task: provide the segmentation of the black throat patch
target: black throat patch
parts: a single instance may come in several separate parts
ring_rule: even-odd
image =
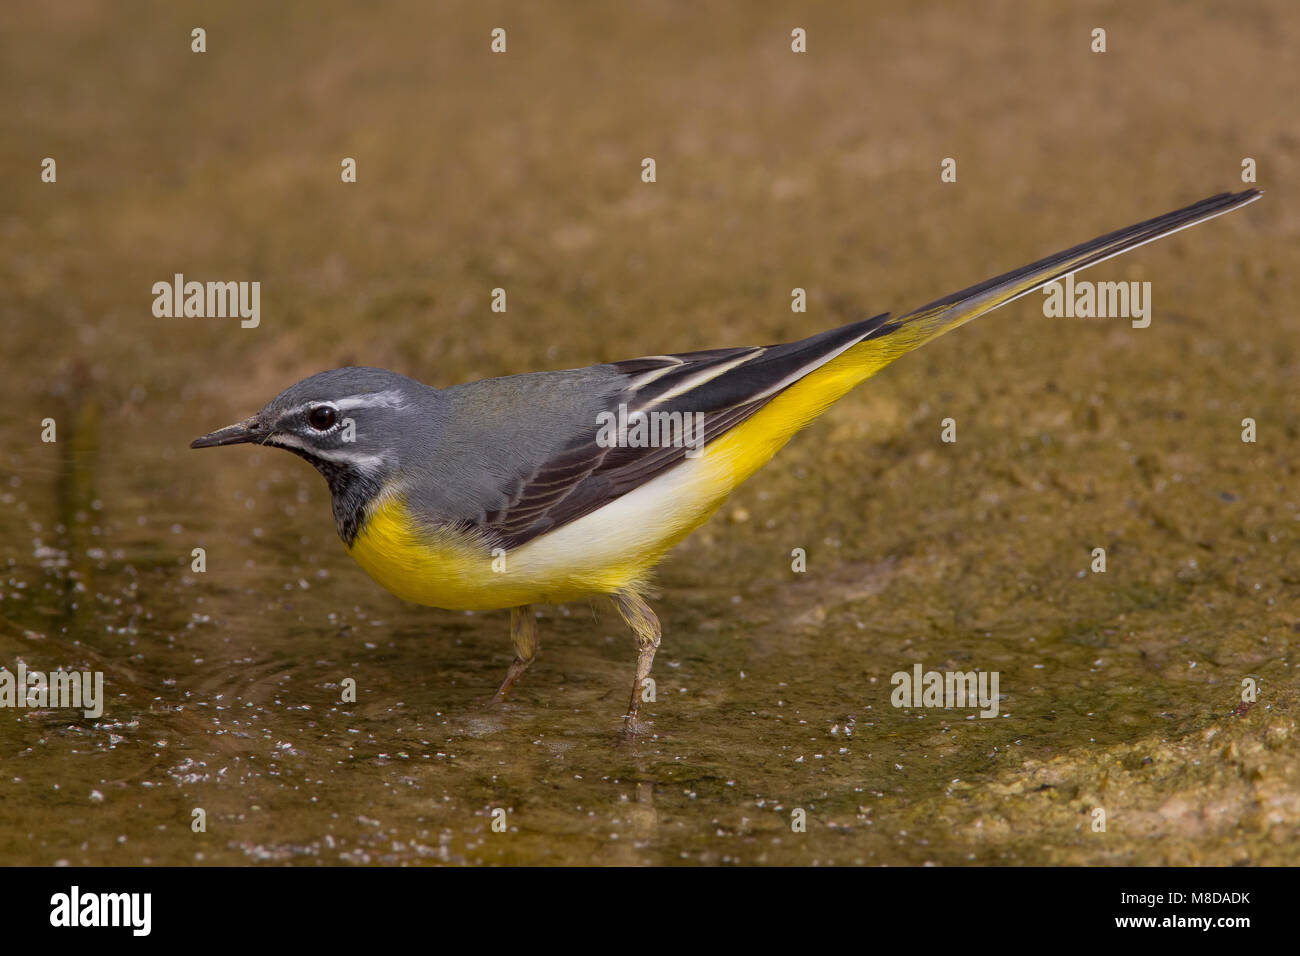
[[[352,547],[358,534],[369,518],[370,505],[376,498],[380,490],[380,484],[354,467],[320,458],[302,449],[280,446],[310,462],[326,480],[332,496],[332,508],[339,536],[348,548]]]

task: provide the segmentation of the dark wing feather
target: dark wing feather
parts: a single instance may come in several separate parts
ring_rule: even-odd
[[[795,342],[767,347],[720,349],[634,359],[612,364],[621,379],[604,410],[614,412],[624,403],[630,411],[703,412],[705,446],[750,417],[782,390],[867,337],[889,320],[885,314]],[[590,431],[578,436],[517,485],[505,506],[485,514],[480,527],[498,545],[511,550],[550,530],[584,516],[669,470],[685,457],[685,447],[603,447],[596,442],[598,427],[593,415]]]

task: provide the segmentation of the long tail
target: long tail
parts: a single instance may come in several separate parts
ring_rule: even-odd
[[[932,302],[902,317],[885,322],[869,337],[897,336],[897,354],[911,350],[959,326],[1048,284],[1142,245],[1249,204],[1263,195],[1260,190],[1250,189],[1236,193],[1221,193],[1186,207],[1110,233]]]
[[[1253,189],[1234,194],[1221,194],[1176,211],[1103,236],[943,298],[894,320],[885,314],[823,335],[851,333],[855,343],[847,347],[839,340],[832,344],[843,351],[822,364],[817,365],[774,397],[751,418],[722,436],[711,448],[715,454],[732,462],[731,487],[745,479],[793,436],[844,395],[896,359],[944,333],[1051,282],[1169,234],[1250,203],[1262,194]]]

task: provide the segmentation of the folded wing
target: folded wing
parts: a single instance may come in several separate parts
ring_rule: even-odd
[[[889,319],[885,314],[791,343],[762,347],[721,349],[639,358],[611,364],[620,384],[601,410],[618,416],[623,405],[627,413],[702,413],[704,446],[748,418],[782,390],[862,341]],[[487,513],[478,527],[502,547],[512,549],[553,528],[582,517],[672,468],[684,458],[688,449],[683,445],[651,447],[603,446],[598,440],[600,426],[594,414],[589,428],[520,483],[505,506]]]

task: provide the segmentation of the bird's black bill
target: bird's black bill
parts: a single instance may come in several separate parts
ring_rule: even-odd
[[[212,432],[196,439],[191,444],[190,448],[201,448],[252,442],[259,442],[265,437],[265,430],[260,422],[255,418],[251,418]]]

